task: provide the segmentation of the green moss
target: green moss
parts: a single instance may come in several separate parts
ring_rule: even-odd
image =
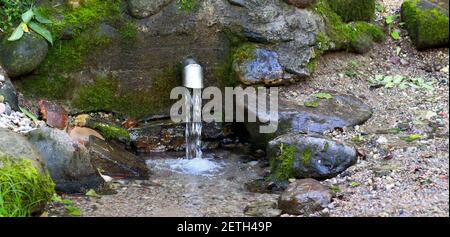
[[[432,47],[444,46],[448,44],[449,32],[449,18],[443,11],[438,10],[438,8],[427,9],[418,7],[419,0],[408,0],[403,3],[402,8],[402,19],[405,23],[411,38],[418,49],[424,49]]]
[[[307,148],[303,150],[300,155],[300,160],[302,165],[304,166],[308,166],[310,164],[311,160],[311,149],[309,148]]]
[[[329,3],[332,10],[338,14],[344,22],[357,21],[371,21],[375,16],[375,11],[376,5],[375,0],[328,0],[328,4]]]
[[[84,111],[94,111],[99,109],[108,111],[112,109],[114,104],[115,98],[115,92],[117,89],[117,82],[113,79],[105,75],[99,75],[94,81],[94,83],[85,86],[80,89],[77,94],[73,101],[75,107]]]
[[[46,174],[39,174],[36,169],[32,166],[30,161],[26,160],[22,160],[18,162],[13,162],[9,157],[0,157],[0,217],[21,217],[30,216],[35,209],[44,205],[49,201],[50,201],[54,193],[54,184],[51,178]]]
[[[326,142],[322,150],[322,152],[326,152],[324,153],[328,152],[329,148],[329,144],[330,143]]]
[[[118,80],[109,75],[99,75],[93,82],[82,87],[78,90],[73,99],[73,105],[78,109],[84,112],[99,111],[109,111],[116,112],[122,115],[138,118],[154,113],[161,113],[174,102],[170,98],[170,93],[173,88],[181,85],[181,68],[177,66],[173,68],[169,67],[164,68],[161,73],[152,79],[152,85],[147,89],[137,90],[121,91]]]
[[[287,145],[281,144],[280,146],[280,150],[279,155],[275,158],[277,159],[272,160],[270,165],[272,174],[272,178],[276,180],[277,181],[285,181],[295,176],[293,165],[297,151],[296,147],[292,145]]]
[[[137,38],[139,31],[136,25],[132,22],[125,22],[119,29],[119,31],[121,35],[124,42],[131,41]]]
[[[98,130],[99,132],[105,139],[110,140],[129,140],[130,136],[127,130],[120,127],[117,127],[112,125],[101,123],[94,123],[91,128]]]
[[[234,63],[238,64],[243,62],[244,61],[253,59],[255,56],[255,52],[256,48],[255,44],[249,43],[245,43],[236,48],[232,51]]]
[[[16,85],[20,91],[24,92],[25,95],[30,97],[37,96],[40,98],[49,99],[62,100],[66,98],[72,94],[73,82],[70,78],[66,78],[60,75],[53,75],[49,76],[43,75],[34,75],[22,81],[16,83]]]
[[[344,50],[361,53],[367,50],[371,45],[371,41],[380,42],[384,37],[384,32],[378,26],[365,22],[354,22],[346,24],[339,15],[334,12],[330,6],[328,0],[318,0],[318,1],[314,8],[315,12],[322,16],[325,22],[326,28],[326,35],[322,34],[318,34],[316,37],[318,44],[318,49],[322,52],[328,50]]]

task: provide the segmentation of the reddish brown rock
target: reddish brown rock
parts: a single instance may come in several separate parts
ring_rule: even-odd
[[[60,129],[64,129],[67,125],[68,121],[68,115],[66,110],[61,106],[55,103],[47,101],[42,100],[38,102],[39,110],[40,115],[45,122],[51,127]]]
[[[136,128],[138,125],[138,121],[137,121],[133,119],[128,119],[122,123],[122,127],[126,129]]]

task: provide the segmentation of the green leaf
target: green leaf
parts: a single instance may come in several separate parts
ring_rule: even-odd
[[[62,203],[63,201],[61,197],[59,195],[55,194],[52,198],[52,201],[58,203]]]
[[[33,114],[27,110],[21,107],[19,107],[20,111],[26,116],[31,119],[34,123],[37,123],[38,122],[38,118]]]
[[[396,55],[399,56],[401,52],[401,48],[400,47],[396,47]]]
[[[407,142],[413,142],[418,140],[422,138],[422,136],[418,134],[413,134],[406,137],[404,137],[401,139]]]
[[[306,102],[303,104],[307,107],[311,108],[315,108],[319,107],[319,102],[317,101],[308,101],[310,102]]]
[[[30,22],[29,25],[30,28],[34,31],[39,34],[43,37],[52,45],[53,45],[53,39],[51,33],[46,29],[42,27],[38,24],[34,22]]]
[[[79,209],[75,207],[71,206],[65,206],[65,207],[69,214],[70,215],[74,217],[78,217],[81,216],[81,213]]]
[[[390,25],[394,22],[394,18],[391,16],[387,16],[385,20],[386,22],[386,24]]]
[[[44,16],[39,12],[35,12],[34,15],[35,13],[35,19],[40,23],[45,24],[49,24],[53,23],[53,22]]]
[[[72,201],[68,199],[64,199],[63,202],[64,205],[69,206],[73,205],[73,202]]]
[[[392,39],[395,40],[399,40],[400,38],[400,36],[398,32],[394,31],[392,31],[391,34]]]
[[[393,77],[393,83],[396,84],[400,84],[405,78],[405,77],[397,75]]]
[[[100,197],[100,195],[96,193],[96,191],[92,189],[91,189],[84,195],[91,197]]]
[[[29,9],[27,12],[23,13],[21,17],[23,22],[27,23],[28,24],[31,20],[33,18],[34,14],[32,9]]]
[[[354,181],[350,183],[350,186],[354,188],[360,186],[360,183]]]
[[[333,97],[331,94],[327,93],[319,92],[321,93],[316,93],[314,96],[319,99],[332,99]]]
[[[19,25],[14,31],[10,37],[9,36],[8,41],[16,41],[23,37],[24,32],[22,26],[23,25]]]

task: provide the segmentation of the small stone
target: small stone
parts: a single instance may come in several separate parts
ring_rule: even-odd
[[[275,217],[279,216],[282,212],[277,207],[277,203],[272,201],[264,201],[262,202],[256,202],[249,205],[245,208],[244,213],[246,215],[256,217]]]
[[[386,137],[382,136],[378,138],[376,142],[377,142],[377,143],[382,145],[383,144],[387,144],[388,143],[388,139]]]
[[[279,199],[278,207],[284,212],[289,214],[300,215],[309,215],[319,211],[327,207],[331,202],[332,198],[332,194],[330,190],[319,182],[313,179],[302,179],[290,184],[286,190],[282,193]]]
[[[83,127],[74,127],[74,128],[70,130],[69,134],[72,139],[84,145],[88,143],[89,141],[89,137],[92,136],[96,137],[102,140],[105,140],[103,136],[101,134],[94,130],[89,128]]]

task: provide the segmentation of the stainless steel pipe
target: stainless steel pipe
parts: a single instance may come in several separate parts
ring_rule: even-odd
[[[189,58],[184,61],[183,66],[183,86],[188,88],[195,89],[202,89],[204,86],[203,79],[204,81],[203,72],[203,68],[197,63],[195,59],[191,58]]]

